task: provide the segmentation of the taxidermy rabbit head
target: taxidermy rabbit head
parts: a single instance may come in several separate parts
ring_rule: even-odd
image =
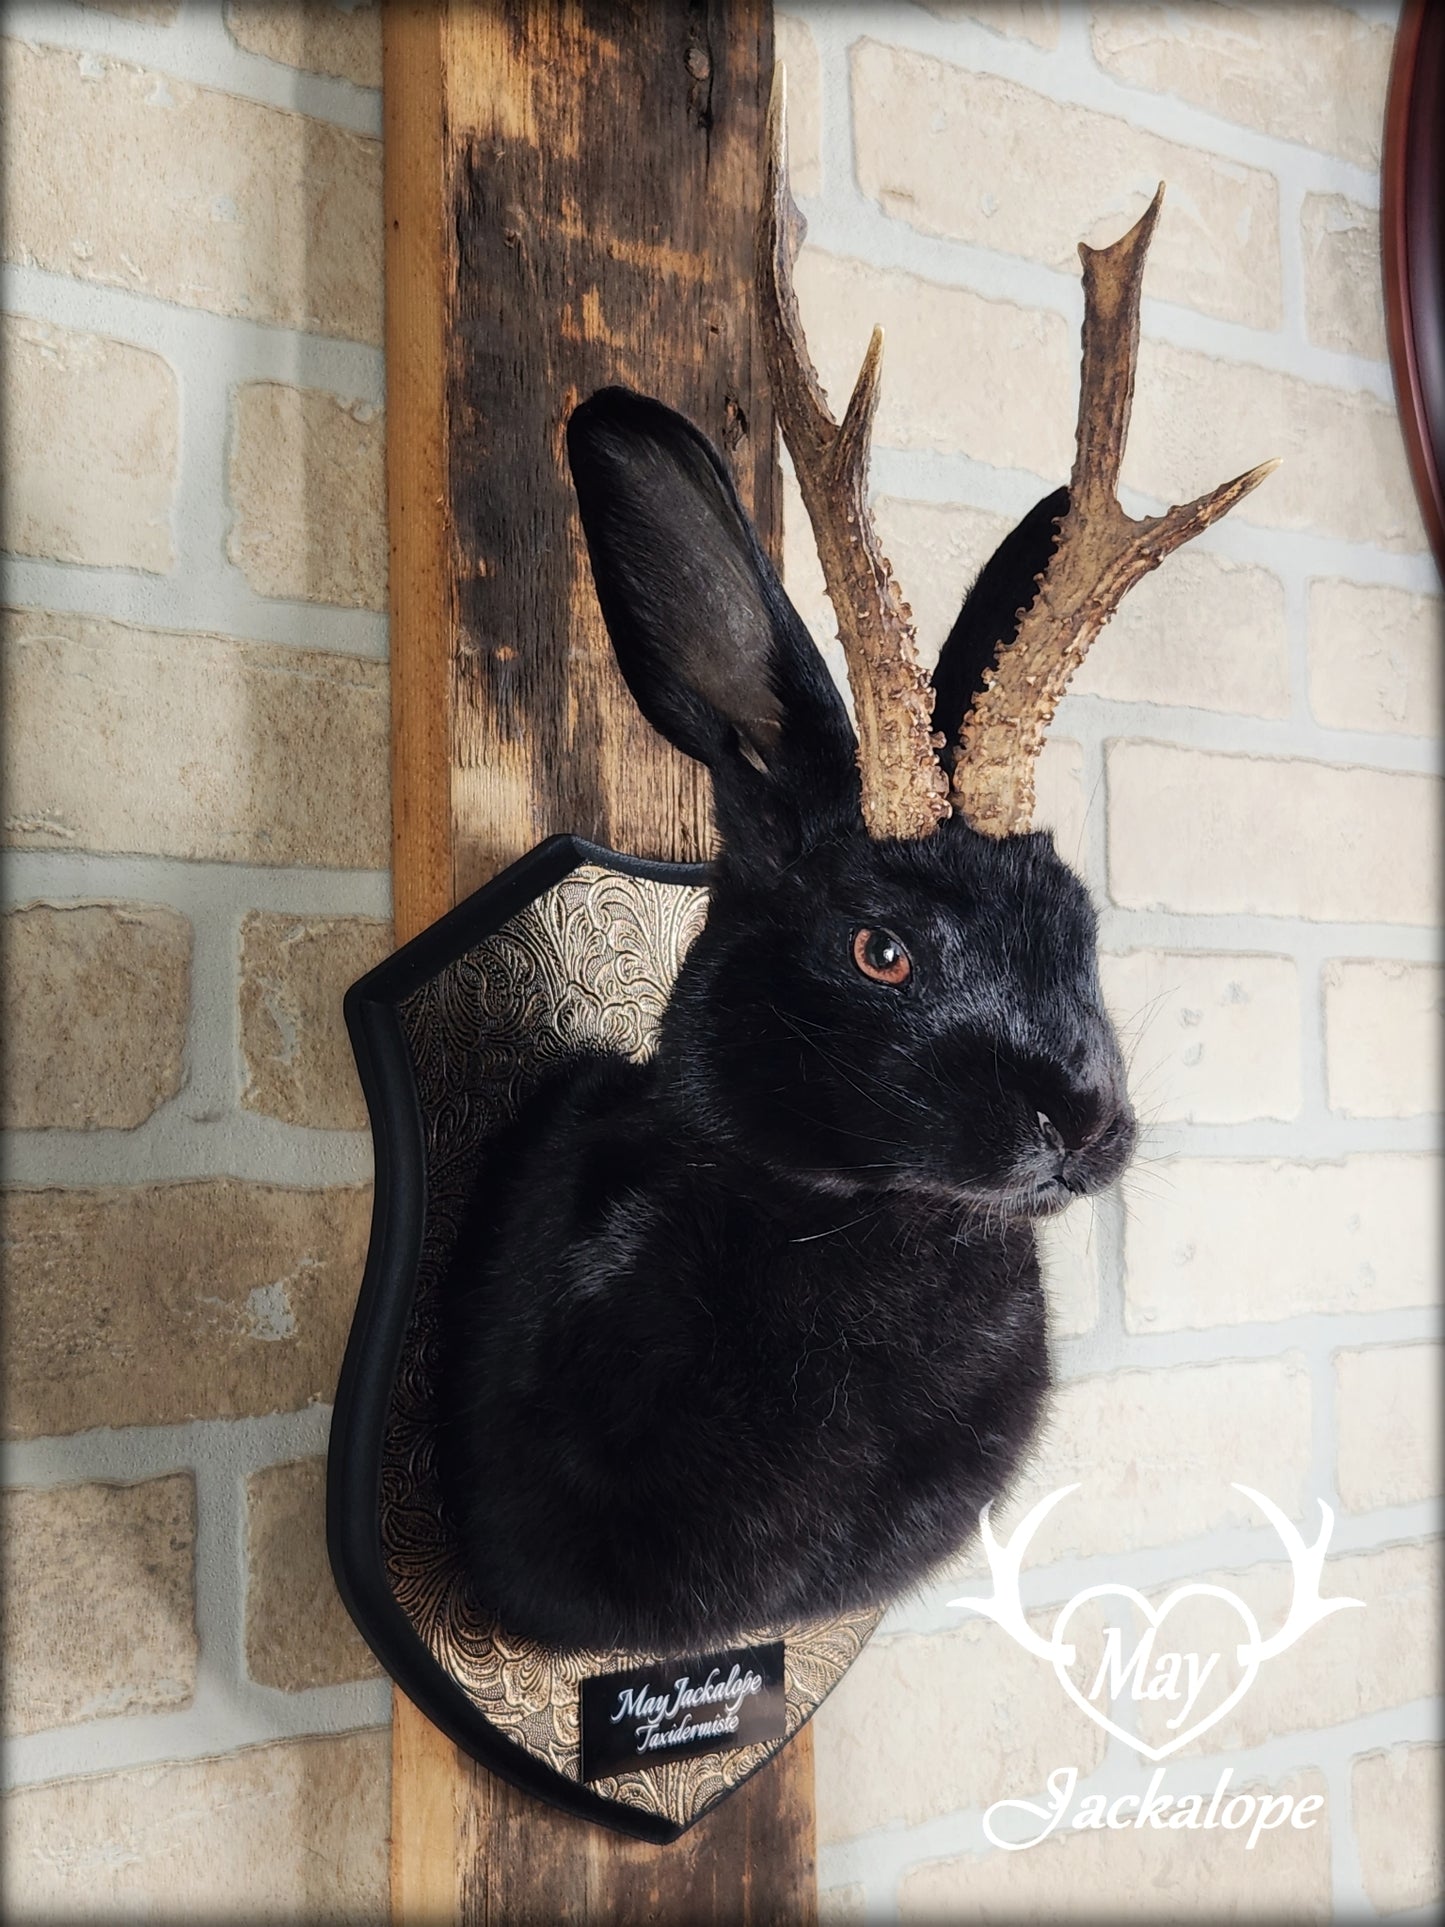
[[[643,713],[672,743],[710,768],[720,840],[709,922],[683,969],[664,1025],[661,1050],[718,1150],[843,1195],[895,1190],[1010,1216],[1037,1216],[1111,1183],[1128,1161],[1135,1135],[1120,1052],[1099,992],[1093,909],[1046,833],[1030,832],[1034,759],[1070,674],[1131,583],[1223,513],[1269,471],[1262,467],[1189,505],[1135,521],[1115,496],[1133,386],[1140,280],[1163,189],[1134,231],[1106,250],[1083,248],[1086,312],[1077,458],[1070,484],[1040,501],[984,568],[943,648],[931,687],[918,662],[909,612],[880,551],[865,497],[868,444],[878,390],[881,338],[876,330],[841,425],[833,422],[806,351],[791,284],[802,225],[786,186],[780,98],[774,97],[772,164],[758,233],[761,312],[775,404],[813,525],[847,660],[858,730],[759,543],[717,452],[680,415],[622,388],[601,391],[573,413],[567,445],[600,603],[622,671]]]

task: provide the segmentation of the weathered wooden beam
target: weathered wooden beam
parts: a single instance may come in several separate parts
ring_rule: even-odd
[[[752,229],[761,188],[765,105],[772,64],[770,0],[695,0],[669,7],[561,0],[390,0],[384,13],[389,503],[391,521],[395,895],[398,940],[407,938],[548,833],[571,830],[638,854],[690,860],[707,849],[706,777],[644,724],[619,677],[598,616],[565,468],[562,431],[572,405],[595,388],[621,380],[679,407],[730,453],[743,497],[776,554],[779,506],[772,418],[752,316]],[[807,1733],[672,1847],[650,1847],[555,1813],[465,1760],[398,1694],[393,1747],[393,1907],[400,1922],[804,1922],[814,1917],[811,1735]]]

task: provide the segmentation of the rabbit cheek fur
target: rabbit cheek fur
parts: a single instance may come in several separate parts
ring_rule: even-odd
[[[874,841],[863,831],[848,717],[706,441],[661,405],[610,389],[575,413],[568,444],[599,595],[621,668],[648,718],[712,771],[721,845],[706,924],[681,969],[650,1061],[580,1056],[535,1091],[488,1154],[446,1287],[439,1461],[447,1501],[478,1593],[509,1629],[563,1647],[687,1650],[763,1624],[886,1602],[956,1550],[1017,1467],[1040,1416],[1048,1385],[1045,1319],[1031,1220],[1116,1178],[1134,1141],[1119,1052],[1098,993],[1093,916],[1084,890],[1041,834],[989,840],[956,818],[917,842]],[[864,974],[855,947],[861,930],[891,932],[911,967],[896,987]],[[978,648],[965,610],[948,647]]]

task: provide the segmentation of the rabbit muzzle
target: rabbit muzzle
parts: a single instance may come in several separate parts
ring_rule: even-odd
[[[1088,1125],[1060,1123],[1046,1110],[1036,1112],[1038,1141],[1028,1155],[1025,1182],[1031,1202],[1030,1215],[1046,1215],[1062,1209],[1079,1198],[1094,1195],[1116,1182],[1129,1163],[1137,1142],[1137,1124],[1126,1096],[1110,1093],[1092,1106]]]
[[[1111,1026],[1102,1011],[1086,1007],[1075,1009],[1073,1041],[1067,1048],[1010,1050],[1003,1036],[975,1037],[954,1061],[955,1104],[944,1101],[945,1076],[933,1089],[945,1133],[917,1149],[929,1172],[928,1190],[989,1215],[1028,1218],[1050,1215],[1115,1183],[1128,1165],[1137,1144],[1137,1124],[1127,1090],[1124,1064]]]

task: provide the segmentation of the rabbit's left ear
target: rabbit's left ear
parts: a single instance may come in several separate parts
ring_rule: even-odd
[[[597,392],[573,413],[567,429],[568,453],[600,606],[623,674],[643,714],[675,746],[706,764],[713,776],[717,822],[727,851],[744,861],[783,862],[836,828],[861,822],[855,738],[841,696],[755,535],[721,460],[706,439],[676,412],[624,388]]]

